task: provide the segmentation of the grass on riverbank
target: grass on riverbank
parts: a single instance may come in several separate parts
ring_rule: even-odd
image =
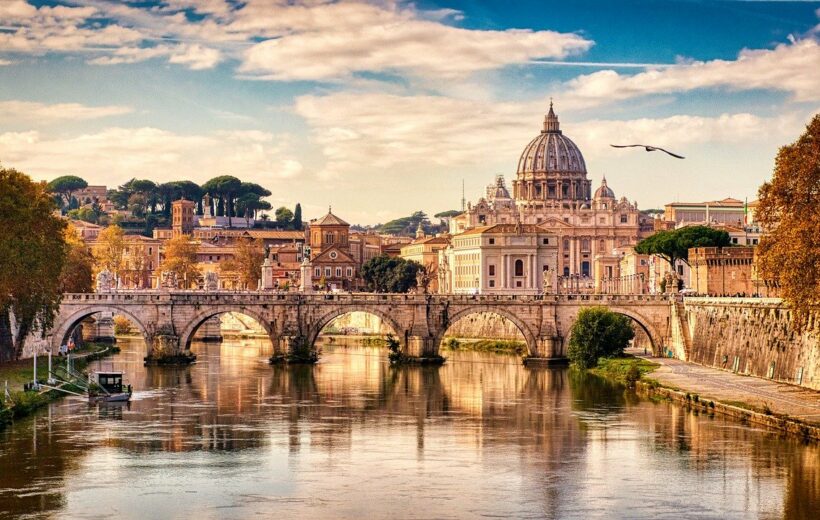
[[[0,364],[0,427],[14,419],[24,417],[50,402],[67,395],[58,391],[50,391],[40,392],[23,390],[24,385],[33,382],[33,359],[25,359],[8,363]],[[72,364],[75,370],[84,372],[91,361],[119,352],[116,346],[91,343],[71,353],[74,360]],[[37,363],[37,373],[39,382],[44,383],[48,377],[48,356],[38,356]],[[52,365],[55,370],[58,363],[65,364],[65,357],[52,357]],[[5,402],[5,381],[8,381],[11,402]],[[79,393],[80,389],[72,389]]]
[[[448,338],[443,342],[442,347],[451,350],[456,350],[511,354],[524,355],[527,351],[525,342],[513,340],[483,339],[475,340],[464,339]]]
[[[645,375],[650,373],[659,367],[660,365],[645,359],[639,358],[629,355],[624,355],[623,357],[607,358],[600,358],[597,366],[589,371],[596,374],[629,386],[633,385],[637,381],[643,379]]]

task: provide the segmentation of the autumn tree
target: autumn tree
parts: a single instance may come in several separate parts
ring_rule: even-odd
[[[165,245],[164,255],[164,259],[160,267],[163,272],[174,272],[181,288],[189,288],[197,284],[201,277],[201,273],[197,263],[197,259],[198,243],[190,241],[185,235],[179,235],[167,241]]]
[[[251,239],[247,240],[242,240],[237,244],[235,253],[233,258],[224,261],[220,263],[220,272],[233,272],[237,274],[241,285],[247,289],[256,289],[262,274],[262,265],[264,261],[264,250],[262,242],[256,239]]]
[[[49,330],[60,301],[60,277],[65,260],[67,246],[64,237],[65,222],[52,214],[55,207],[55,202],[45,183],[35,183],[26,175],[13,169],[0,168],[0,361],[7,361],[19,358],[26,337],[32,332]],[[12,316],[17,326],[12,328]]]
[[[803,328],[820,306],[820,210],[820,117],[818,113],[811,121],[802,135],[795,142],[780,149],[776,158],[772,180],[763,184],[759,191],[759,203],[755,216],[767,233],[762,237],[758,250],[759,270],[766,280],[776,280],[780,287],[781,295],[793,310],[794,322],[798,329]]]
[[[119,277],[124,267],[124,254],[125,246],[123,229],[116,225],[111,225],[102,230],[97,237],[96,243],[93,248],[93,254],[95,261],[95,272],[99,272],[105,270],[111,272],[115,280]]]
[[[64,233],[67,250],[65,262],[60,277],[60,293],[72,293],[91,292],[93,285],[94,258],[81,238],[73,224],[68,223]]]

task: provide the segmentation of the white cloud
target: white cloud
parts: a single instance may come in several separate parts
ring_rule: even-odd
[[[57,121],[87,120],[120,115],[132,112],[132,108],[121,106],[89,106],[76,103],[66,103],[48,104],[36,102],[12,100],[8,101],[0,101],[0,120],[4,120],[4,124],[20,122],[46,124]]]
[[[171,63],[187,65],[190,69],[195,70],[209,69],[214,67],[221,59],[221,55],[218,50],[201,46],[197,44],[191,45],[183,45],[170,55],[169,62]]]
[[[239,72],[262,79],[285,80],[342,80],[359,71],[398,72],[437,77],[454,77],[542,58],[559,59],[588,50],[594,43],[576,34],[512,29],[500,31],[464,29],[445,24],[445,20],[460,20],[460,13],[452,10],[420,10],[411,4],[404,6],[392,3],[377,5],[364,2],[315,2],[295,3],[283,0],[249,0],[239,6],[222,1],[170,0],[153,9],[142,9],[126,4],[101,0],[78,0],[84,7],[35,7],[21,0],[17,0],[0,13],[0,19],[10,30],[0,34],[0,47],[6,52],[39,54],[46,53],[88,53],[89,62],[102,65],[128,63],[161,57],[196,70],[211,68],[227,56],[241,60]],[[192,10],[202,17],[192,21],[186,14]]]
[[[279,37],[256,44],[245,52],[240,72],[255,74],[262,78],[276,80],[323,80],[347,77],[357,71],[405,71],[438,77],[456,77],[479,71],[495,69],[510,64],[525,63],[534,58],[560,58],[585,51],[592,46],[592,42],[577,35],[547,31],[514,30],[490,31],[462,29],[422,18],[423,14],[409,9],[388,9],[362,3],[337,3],[309,6],[283,6],[267,16],[248,18],[243,11],[231,27],[251,28],[277,30],[282,33]]]
[[[223,132],[205,135],[184,135],[155,128],[116,128],[70,137],[50,137],[35,131],[21,132],[8,132],[0,134],[0,158],[4,165],[17,168],[37,178],[50,178],[70,173],[113,185],[121,183],[133,177],[148,178],[160,181],[175,179],[188,179],[201,183],[216,175],[228,172],[245,180],[255,182],[271,188],[277,180],[298,176],[302,171],[300,163],[285,153],[278,144],[276,136],[259,132]]]
[[[327,178],[348,176],[366,171],[417,175],[421,172],[444,172],[449,169],[469,167],[506,168],[505,173],[511,173],[525,144],[540,132],[545,105],[538,103],[500,103],[462,100],[436,96],[409,96],[340,93],[323,96],[304,96],[297,99],[295,111],[307,120],[326,161],[322,175]],[[611,148],[609,144],[647,143],[670,148],[717,143],[784,142],[796,135],[805,123],[805,113],[785,113],[772,119],[747,113],[725,114],[714,117],[679,115],[662,118],[645,118],[630,120],[590,120],[574,122],[557,108],[563,131],[575,141],[587,157],[616,158],[624,152]]]
[[[725,88],[732,91],[756,89],[771,89],[790,93],[796,101],[815,101],[820,99],[820,43],[807,39],[790,44],[781,44],[771,50],[743,50],[735,61],[717,60],[702,62],[690,62],[660,70],[651,70],[633,75],[623,75],[611,70],[605,70],[578,77],[566,83],[567,101],[577,105],[602,103],[655,94],[684,92],[702,88]]]

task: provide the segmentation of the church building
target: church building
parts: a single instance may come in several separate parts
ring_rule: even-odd
[[[488,187],[486,195],[473,204],[469,204],[466,211],[450,220],[450,230],[454,237],[473,229],[499,225],[522,224],[529,232],[534,232],[533,226],[555,238],[557,249],[557,283],[566,285],[570,279],[574,288],[594,288],[596,257],[612,256],[617,248],[636,244],[639,240],[642,218],[636,202],[631,202],[624,197],[618,198],[604,177],[594,194],[584,158],[576,144],[561,131],[557,116],[551,102],[541,130],[524,148],[518,160],[516,176],[510,193],[503,176],[498,176],[493,184]],[[440,264],[439,269],[456,273],[460,266]],[[458,256],[444,254],[440,258],[445,262]],[[532,286],[541,287],[542,280],[533,280]]]

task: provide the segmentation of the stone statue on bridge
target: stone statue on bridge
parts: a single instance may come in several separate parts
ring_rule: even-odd
[[[178,288],[178,280],[175,272],[168,271],[164,271],[161,275],[161,288],[170,290]]]
[[[96,292],[110,292],[114,287],[114,278],[112,273],[108,269],[104,269],[98,273],[96,277]]]
[[[543,279],[542,280],[542,294],[548,294],[552,293],[552,286],[551,275],[548,268],[544,268],[542,275]]]
[[[219,290],[219,280],[218,275],[215,271],[210,271],[205,274],[205,278],[204,289],[210,292],[214,292]]]

